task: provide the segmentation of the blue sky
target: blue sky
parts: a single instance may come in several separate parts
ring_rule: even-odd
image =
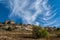
[[[20,1],[19,0],[17,1],[17,0],[14,0],[12,1],[12,0],[2,0],[0,1],[0,22],[4,22],[5,20],[14,20],[14,21],[19,23],[19,22],[22,22],[27,24],[30,23],[30,24],[35,24],[38,25],[40,24],[44,26],[58,26],[59,27],[60,26],[60,0],[48,0],[48,1],[47,0],[44,1],[45,0],[41,1],[41,3],[39,2],[40,0],[37,1],[37,0],[29,0],[28,2],[27,0],[24,1],[23,0],[20,0]],[[48,3],[42,4],[42,3],[47,2]],[[10,3],[10,1],[12,2]],[[24,4],[24,2],[26,3]],[[43,5],[42,7],[41,5]],[[41,13],[40,11],[42,11]],[[35,13],[37,14],[35,15]],[[46,7],[48,7],[46,8]],[[19,2],[18,1],[19,1]],[[20,3],[21,3],[21,4]],[[40,3],[40,4],[39,4]],[[33,4],[33,5],[32,4]],[[23,6],[24,5],[24,6]],[[32,5],[32,6],[31,5]],[[44,8],[45,7],[45,8]]]

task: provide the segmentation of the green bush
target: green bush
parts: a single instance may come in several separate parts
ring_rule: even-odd
[[[60,37],[60,32],[55,33],[57,34],[57,37]]]
[[[45,30],[39,30],[39,36],[42,37],[48,37],[48,32]]]
[[[48,32],[44,29],[42,27],[34,26],[33,29],[32,33],[34,38],[42,38],[46,37],[47,39],[48,35]]]

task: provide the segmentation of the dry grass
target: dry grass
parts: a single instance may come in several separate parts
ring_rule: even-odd
[[[57,38],[55,34],[50,34],[50,37],[48,39],[46,38],[35,39],[32,37],[32,33],[29,31],[22,31],[24,32],[20,31],[0,31],[0,40],[60,40],[60,38]]]

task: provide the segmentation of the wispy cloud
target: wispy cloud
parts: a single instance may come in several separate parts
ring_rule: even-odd
[[[48,4],[48,0],[34,0],[33,2],[30,0],[8,0],[7,4],[8,2],[7,6],[9,6],[9,8],[11,11],[11,12],[8,17],[9,17],[9,19],[17,20],[15,18],[15,17],[20,18],[22,18],[23,23],[26,22],[24,23],[34,24],[34,22],[37,26],[38,25],[41,23],[39,21],[43,21],[42,22],[46,24],[44,25],[50,25],[56,22],[56,21],[51,22],[47,21],[51,19],[56,15],[56,11],[59,9],[53,11],[51,10],[55,5],[52,6],[52,7]],[[36,21],[37,17],[41,17],[38,19],[38,21]],[[37,15],[41,15],[41,13],[43,17]],[[3,1],[1,0],[0,0],[1,3]],[[48,22],[50,24],[45,23]],[[6,2],[6,1],[5,0],[5,2]],[[52,16],[52,14],[53,14],[53,15]]]
[[[56,21],[55,19],[54,21],[48,22],[45,24],[43,25],[45,26],[49,26],[55,23]]]
[[[50,9],[46,6],[46,2],[47,4],[48,0],[37,0],[35,1],[31,4],[29,1],[30,0],[24,0],[26,1],[22,0],[12,0],[14,1],[10,0],[9,3],[10,1],[10,6],[12,11],[9,17],[9,18],[13,19],[12,18],[14,15],[20,17],[22,17],[24,23],[24,20],[26,20],[26,23],[30,23],[30,24],[34,23],[38,15],[42,13],[43,12],[45,11],[43,11],[44,9],[47,10]],[[33,14],[28,10],[32,10],[33,9],[37,10],[33,13],[35,14]],[[30,7],[26,7],[30,4],[29,3],[32,5]],[[43,9],[41,8],[45,8]]]
[[[55,13],[49,17],[45,18],[42,19],[45,20],[46,20],[46,21],[51,19],[55,16],[56,16],[57,13]]]

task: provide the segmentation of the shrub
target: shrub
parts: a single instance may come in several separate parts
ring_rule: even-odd
[[[48,37],[48,32],[45,30],[40,30],[42,31],[38,33],[40,33],[40,37]]]
[[[34,38],[41,38],[46,37],[47,39],[48,35],[48,32],[44,29],[42,27],[34,26],[33,29],[32,33]]]
[[[56,33],[57,37],[60,37],[60,32],[58,32]]]

